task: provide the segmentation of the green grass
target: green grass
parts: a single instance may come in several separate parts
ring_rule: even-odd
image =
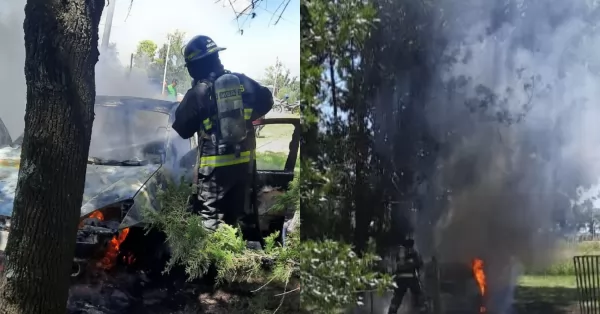
[[[578,297],[573,256],[600,255],[600,241],[586,241],[578,243],[570,243],[564,242],[559,245],[556,252],[557,260],[551,265],[543,269],[532,270],[526,271],[527,275],[521,277],[519,281],[519,285],[516,291],[516,303],[515,307],[518,313],[563,314],[571,313],[578,308]]]
[[[538,313],[543,314],[564,314],[571,313],[578,308],[578,297],[574,266],[573,261],[573,256],[584,255],[600,255],[600,241],[587,241],[579,243],[567,242],[560,243],[556,251],[556,261],[551,265],[543,269],[531,269],[526,271],[526,275],[520,278],[515,297],[517,313],[530,314]]]
[[[574,276],[524,276],[520,278],[515,295],[515,308],[518,314],[564,314],[571,313],[577,306],[577,293]]]
[[[256,155],[257,166],[257,170],[284,170],[285,164],[288,157],[288,153],[284,153],[274,152],[266,151],[268,152],[257,152]],[[299,171],[300,167],[300,159],[298,154],[294,171]]]
[[[257,170],[284,170],[284,167],[287,160],[288,154],[284,153],[280,153],[267,151],[267,152],[256,152]]]
[[[519,280],[519,286],[524,287],[557,287],[572,288],[576,288],[576,281],[575,276],[564,276],[566,275],[558,276],[544,276],[524,275]]]
[[[289,152],[289,146],[292,139],[294,128],[293,124],[272,124],[264,126],[256,140],[257,140],[256,157],[258,170],[284,170],[285,165]],[[298,170],[300,165],[299,160],[299,153],[298,155],[295,170]]]

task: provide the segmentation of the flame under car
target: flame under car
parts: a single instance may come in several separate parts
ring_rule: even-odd
[[[440,310],[444,313],[477,314],[486,313],[485,306],[485,286],[480,285],[482,273],[476,271],[481,270],[483,265],[475,262],[470,265],[465,263],[451,262],[437,264],[438,269],[437,278],[433,280],[439,288],[434,290],[438,290],[439,296],[432,295],[433,299],[438,298]]]
[[[157,211],[155,195],[157,191],[169,178],[164,169],[179,169],[180,156],[195,148],[192,140],[184,140],[171,131],[170,126],[177,103],[165,101],[132,97],[111,97],[97,96],[95,108],[95,120],[93,126],[81,213],[81,220],[77,236],[74,269],[74,274],[79,274],[80,265],[94,258],[106,262],[111,249],[111,242],[127,233],[129,229],[143,226],[141,214],[142,207]],[[0,252],[4,251],[10,227],[23,135],[9,145],[0,148],[0,229],[1,235]],[[115,263],[116,256],[111,263]]]
[[[126,238],[138,237],[149,240],[144,236],[142,210],[160,210],[156,196],[161,188],[169,182],[178,181],[183,176],[185,182],[192,183],[193,171],[198,159],[197,149],[198,143],[197,138],[182,139],[171,127],[179,102],[133,97],[119,97],[97,96],[95,107],[95,119],[92,132],[79,229],[77,235],[73,275],[78,276],[90,261],[94,261],[95,266],[109,269],[120,261],[131,265],[137,258],[129,252],[120,249]],[[10,229],[10,224],[17,181],[23,135],[13,141],[0,119],[0,267]],[[254,191],[260,191],[265,185],[285,188],[293,178],[299,140],[299,118],[293,121],[278,121],[292,124],[296,130],[290,144],[291,151],[287,160],[294,160],[281,171],[262,171],[259,167]],[[261,230],[261,224],[281,230],[283,221],[273,226],[271,222],[259,223],[257,206],[253,206],[247,214],[256,223],[255,228]],[[158,251],[156,239],[144,249]],[[279,217],[269,219],[279,222]],[[162,245],[164,238],[157,243]],[[254,193],[256,199],[261,196]]]

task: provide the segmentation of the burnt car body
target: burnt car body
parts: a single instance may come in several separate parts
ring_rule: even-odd
[[[142,209],[158,210],[156,195],[161,186],[173,178],[175,174],[191,179],[190,167],[185,168],[181,156],[196,149],[193,139],[183,140],[170,127],[178,103],[160,100],[131,97],[116,97],[98,96],[95,105],[95,120],[93,126],[81,213],[82,221],[77,236],[76,257],[77,261],[86,261],[103,249],[110,240],[124,228],[143,227],[142,216]],[[9,145],[0,148],[0,239],[0,252],[4,251],[9,231],[19,167],[22,135]],[[187,161],[193,166],[195,160]],[[102,219],[97,218],[101,212]]]
[[[122,230],[128,228],[143,231],[143,210],[160,210],[157,198],[158,191],[168,182],[178,181],[183,177],[185,182],[191,183],[193,179],[193,171],[198,160],[197,137],[182,139],[171,127],[179,103],[162,100],[132,97],[97,96],[95,107],[96,116],[93,126],[81,213],[81,224],[77,235],[76,262],[82,264],[89,260],[102,255],[109,241]],[[0,119],[0,140],[5,139],[0,145],[0,256],[3,252],[9,232],[21,150],[22,136],[13,142]],[[258,191],[265,185],[285,188],[292,179],[299,143],[299,119],[290,122],[297,128],[290,143],[290,155],[287,160],[294,160],[281,171],[269,171],[263,172],[259,168],[253,191]],[[253,205],[248,215],[258,220],[258,209]],[[268,119],[260,123],[275,123]],[[259,193],[254,193],[256,201]]]

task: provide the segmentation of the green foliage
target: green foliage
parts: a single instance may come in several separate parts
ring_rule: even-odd
[[[256,152],[257,170],[284,170],[285,165],[288,157],[288,153],[275,152],[267,151],[262,152]],[[298,156],[296,164],[296,168],[299,170],[300,165],[299,156]]]
[[[352,249],[350,245],[340,243],[335,241],[327,240],[318,242],[310,241],[303,242],[301,249],[303,259],[301,265],[301,276],[303,291],[301,298],[302,307],[315,313],[338,313],[340,309],[345,309],[353,305],[357,298],[357,293],[366,290],[376,290],[382,294],[392,284],[392,277],[388,275],[382,275],[373,271],[376,263],[381,259],[371,252],[366,253],[359,257]]]
[[[145,69],[149,69],[154,61],[155,59],[158,47],[156,43],[151,40],[143,40],[138,43],[136,50],[136,52],[134,55],[134,66],[138,68]]]
[[[185,67],[185,61],[182,50],[185,44],[185,37],[186,33],[179,30],[174,31],[174,32],[167,34],[166,42],[159,46],[151,40],[141,40],[138,44],[134,60],[136,67],[146,70],[148,77],[154,81],[163,82],[164,69],[167,52],[169,50],[167,73],[166,79],[169,84],[173,79],[177,79],[179,83],[178,90],[182,91],[188,89],[191,85],[191,79]],[[171,47],[168,49],[168,41],[171,40]]]
[[[296,102],[299,98],[300,89],[300,85],[297,77],[291,76],[290,69],[284,66],[278,58],[274,65],[268,66],[265,70],[265,75],[261,81],[262,84],[266,86],[273,86],[276,98],[283,99],[287,94],[289,97],[289,102],[292,103]]]
[[[246,242],[243,238],[239,229],[224,224],[214,232],[209,232],[203,228],[201,217],[188,211],[188,197],[191,192],[190,186],[182,182],[181,184],[169,184],[157,196],[161,208],[161,212],[144,211],[145,222],[151,227],[165,232],[172,254],[165,271],[169,271],[175,264],[184,266],[189,279],[199,278],[206,274],[210,265],[214,264],[218,272],[217,279],[218,283],[225,281],[233,282],[238,281],[244,282],[248,281],[263,280],[286,283],[298,269],[299,261],[298,247],[299,243],[299,230],[289,235],[288,245],[282,247],[276,243],[277,233],[271,235],[265,239],[267,245],[264,251],[251,250],[246,248]],[[269,261],[274,264],[269,270],[262,267],[265,261]]]
[[[299,176],[295,176],[295,177],[289,185],[288,190],[277,198],[276,202],[269,212],[274,213],[281,213],[285,211],[290,208],[294,208],[299,214],[300,208],[300,193]]]
[[[299,82],[297,79],[291,84],[286,86],[282,86],[277,89],[275,97],[279,99],[284,99],[286,95],[289,96],[288,101],[288,103],[292,104],[298,101],[300,92],[299,87]]]
[[[373,247],[361,257],[354,253],[351,246],[330,240],[300,242],[300,228],[296,228],[287,238],[286,246],[282,247],[276,242],[277,232],[266,238],[264,251],[249,250],[238,229],[224,224],[214,233],[207,232],[202,226],[202,218],[186,210],[191,188],[183,183],[166,185],[157,197],[162,208],[161,212],[144,211],[144,219],[151,227],[165,232],[172,254],[165,271],[169,271],[175,265],[183,265],[190,279],[202,277],[207,271],[212,262],[216,267],[218,283],[229,282],[270,282],[287,284],[294,277],[301,276],[303,287],[307,293],[303,293],[303,309],[313,313],[333,313],[337,310],[347,308],[354,304],[360,290],[384,289],[389,286],[391,277],[373,272],[374,266],[379,259],[373,252]],[[288,192],[279,197],[275,210],[294,205],[299,215],[299,180],[295,179],[291,184]],[[265,260],[272,261],[272,265],[268,270],[261,266]]]
[[[375,264],[379,259],[374,253],[374,245],[356,248],[361,254],[355,253],[352,242],[362,244],[368,237],[363,227],[369,224],[372,217],[368,213],[373,212],[373,203],[368,203],[368,195],[375,195],[373,185],[369,183],[367,160],[373,157],[370,152],[370,132],[366,126],[368,114],[363,105],[360,77],[360,51],[375,21],[375,10],[371,3],[357,0],[327,1],[307,1],[301,2],[301,100],[305,106],[302,113],[302,133],[301,168],[302,174],[297,187],[300,192],[303,222],[302,229],[302,251],[301,278],[303,290],[301,304],[304,309],[312,313],[339,313],[357,303],[359,291],[376,289],[381,291],[389,286],[392,277],[375,272]],[[345,112],[348,118],[345,122],[328,116],[322,111],[324,107]],[[358,230],[352,230],[357,225],[362,227]]]
[[[320,1],[302,1],[301,79],[302,99],[306,106],[303,110],[303,125],[302,160],[307,169],[302,168],[303,180],[313,180],[304,184],[311,193],[303,194],[303,218],[328,227],[304,225],[303,234],[312,239],[329,237],[321,230],[327,230],[330,238],[354,244],[359,251],[364,249],[369,236],[371,221],[384,221],[382,198],[378,196],[380,188],[373,184],[373,179],[378,173],[371,135],[368,123],[371,118],[366,102],[362,73],[361,50],[368,35],[374,26],[376,11],[370,2],[350,0],[336,2]],[[339,117],[343,111],[345,119]],[[336,115],[330,116],[330,111]]]
[[[185,59],[183,55],[183,48],[186,44],[185,39],[186,33],[177,29],[175,32],[167,34],[167,40],[171,40],[171,46],[169,50],[167,73],[167,83],[174,79],[177,79],[179,83],[178,90],[187,90],[191,85],[191,78],[189,75],[185,66]],[[164,67],[168,43],[164,43],[158,51],[157,63],[163,70]],[[161,73],[161,82],[162,80],[162,71]]]

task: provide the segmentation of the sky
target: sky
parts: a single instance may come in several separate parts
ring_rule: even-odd
[[[229,1],[217,2],[213,0],[134,0],[128,17],[130,0],[109,0],[116,3],[110,38],[110,43],[116,43],[121,63],[129,65],[129,55],[135,52],[138,41],[149,39],[155,41],[159,46],[166,42],[166,35],[177,29],[186,32],[186,40],[201,34],[211,37],[218,45],[228,49],[219,54],[227,70],[243,73],[257,80],[263,77],[265,68],[275,63],[276,58],[280,59],[284,65],[290,69],[292,75],[299,76],[300,68],[300,36],[299,23],[300,19],[299,0],[291,0],[278,23],[274,25],[279,15],[273,15],[281,4],[282,0],[262,0],[256,9],[256,17],[244,23],[245,17],[240,18],[239,25]],[[249,5],[249,0],[234,0],[233,5],[238,12]],[[100,23],[100,39],[101,41],[107,12],[106,8]],[[243,34],[238,31],[241,26]]]
[[[300,41],[299,20],[300,22],[299,0],[291,0],[277,25],[273,25],[278,17],[272,18],[282,0],[263,0],[259,2],[255,11],[257,15],[255,19],[245,23],[240,19],[244,32],[241,36],[231,7],[215,0],[134,0],[129,16],[127,16],[131,0],[111,0],[116,4],[111,33],[110,42],[115,43],[122,63],[128,66],[130,54],[134,52],[139,41],[147,39],[155,41],[158,45],[165,44],[167,34],[178,29],[187,32],[188,39],[199,34],[210,36],[220,46],[228,49],[219,53],[226,69],[245,74],[257,80],[262,78],[266,67],[275,63],[277,56],[291,71],[292,75],[299,76]],[[0,48],[0,92],[3,96],[0,106],[0,117],[14,138],[22,133],[24,122],[26,87],[24,73],[25,54],[23,25],[25,0],[0,0],[0,37],[4,41]],[[247,6],[250,0],[231,0],[238,12]],[[103,15],[101,22],[99,36],[102,37],[105,23]],[[115,79],[111,84],[121,88],[119,79]]]

